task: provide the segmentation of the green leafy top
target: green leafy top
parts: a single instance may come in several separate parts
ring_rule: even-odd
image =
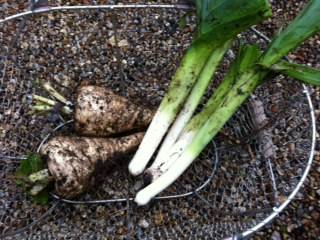
[[[16,176],[21,177],[27,177],[31,174],[36,172],[39,171],[44,168],[44,165],[42,160],[38,154],[30,153],[27,157],[27,158],[22,160],[20,163],[20,165],[16,172]]]
[[[45,167],[43,162],[41,158],[38,154],[32,153],[30,153],[27,157],[26,159],[21,160],[20,164],[16,172],[16,184],[20,187],[30,195],[30,192],[35,185],[29,180],[29,176],[33,173],[37,172],[41,170]],[[49,195],[48,189],[46,187],[42,190],[36,195],[31,195],[32,198],[34,202],[40,204],[44,205],[48,203]],[[44,187],[47,185],[47,183],[42,183],[42,187],[45,184]]]
[[[268,18],[272,15],[271,8],[268,0],[222,0],[196,0],[197,15],[198,23],[198,37],[201,38],[204,36],[215,36],[219,33],[228,34],[236,31],[239,32],[239,28],[245,30],[249,26],[256,24],[264,19]]]
[[[284,56],[289,52],[294,49],[311,36],[320,31],[320,0],[311,0],[308,4],[295,20],[283,31],[278,34],[274,39],[260,62],[260,64],[265,66],[267,68],[276,63]]]
[[[315,85],[316,86],[320,86],[320,70],[311,67],[293,63],[290,63],[285,61],[281,61],[271,66],[271,68],[267,68],[275,72],[279,73],[284,74],[295,79],[307,84]]]

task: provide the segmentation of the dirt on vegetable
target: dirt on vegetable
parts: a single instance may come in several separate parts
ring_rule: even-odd
[[[137,148],[141,141],[144,134],[142,133],[138,133],[132,135],[120,138],[98,138],[70,137],[60,136],[52,139],[41,148],[41,153],[47,161],[49,171],[54,178],[55,184],[55,190],[59,196],[70,199],[75,197],[87,190],[90,186],[94,186],[96,174],[99,172],[104,172],[104,176],[105,178],[109,168],[117,163],[122,161],[128,154],[133,152]]]
[[[130,102],[129,100],[114,93],[109,89],[102,87],[90,85],[92,86],[81,86],[77,91],[76,95],[75,112],[74,116],[75,122],[75,127],[77,134],[84,136],[103,137],[136,130],[142,130],[146,128],[151,121],[154,113],[146,108],[140,107]]]

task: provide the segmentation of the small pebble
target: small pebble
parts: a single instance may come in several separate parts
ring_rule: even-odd
[[[271,240],[282,240],[280,233],[278,231],[275,231],[272,233]]]
[[[138,224],[141,228],[145,228],[144,229],[149,227],[150,224],[149,224],[147,220],[143,219],[139,221]]]

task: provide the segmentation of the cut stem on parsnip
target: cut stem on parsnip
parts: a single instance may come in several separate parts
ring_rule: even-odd
[[[37,95],[33,94],[35,95],[32,95],[32,100],[38,102],[52,106],[54,106],[58,103],[55,101],[50,99]]]
[[[36,182],[40,182],[49,181],[50,177],[50,175],[48,169],[44,169],[39,171],[35,173],[34,173],[29,176],[29,180],[34,183]]]
[[[48,93],[59,101],[63,103],[68,106],[72,106],[72,103],[69,101],[63,96],[55,89],[52,87],[50,83],[47,82],[42,85],[44,89],[48,92],[50,92]]]

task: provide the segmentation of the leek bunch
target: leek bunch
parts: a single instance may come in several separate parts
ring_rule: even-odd
[[[320,85],[320,72],[315,69],[282,61],[283,57],[307,39],[320,31],[320,0],[311,0],[300,15],[283,31],[277,35],[264,53],[256,45],[249,45],[241,48],[236,59],[232,64],[224,79],[215,91],[201,112],[192,117],[194,110],[198,105],[224,54],[230,46],[236,35],[250,26],[258,23],[271,15],[270,7],[267,1],[257,0],[197,0],[198,36],[188,50],[174,78],[167,94],[161,104],[135,156],[129,166],[130,172],[135,175],[141,174],[172,123],[172,127],[163,142],[156,160],[146,172],[152,182],[138,193],[135,200],[139,205],[147,204],[150,200],[174,182],[190,165],[199,155],[207,145],[258,86],[265,82],[271,72],[285,74],[306,83]]]

